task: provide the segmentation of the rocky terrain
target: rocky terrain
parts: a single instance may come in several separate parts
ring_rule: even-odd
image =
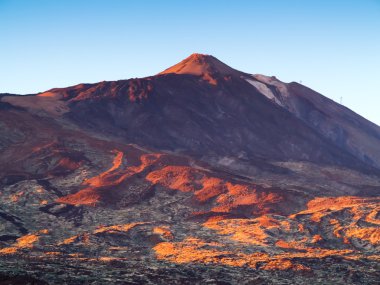
[[[380,279],[380,128],[346,108],[297,83],[284,83],[274,77],[244,73],[231,68],[212,56],[195,54],[155,76],[145,78],[77,85],[26,96],[2,94],[0,101],[0,284],[307,284],[377,284]]]

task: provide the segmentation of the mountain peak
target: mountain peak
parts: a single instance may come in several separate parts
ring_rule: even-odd
[[[192,54],[188,57],[185,59],[190,59],[195,61],[199,60],[197,61],[206,61],[212,59],[217,59],[211,55],[198,53],[194,53]]]
[[[213,56],[204,54],[194,53],[188,57],[158,74],[169,74],[173,73],[178,74],[189,74],[193,75],[202,76],[206,80],[215,85],[215,83],[213,79],[213,75],[219,74],[224,76],[227,75],[236,75],[240,76],[241,72],[236,70],[225,64]]]

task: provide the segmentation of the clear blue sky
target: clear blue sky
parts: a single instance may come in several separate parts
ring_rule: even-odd
[[[55,87],[63,87],[83,82],[93,82],[141,77],[155,74],[195,52],[211,54],[233,67],[246,72],[273,75],[286,82],[299,81],[317,91],[337,101],[343,96],[343,104],[380,125],[380,0],[313,0],[262,0],[258,1],[188,0],[150,0],[126,1],[118,0],[67,0],[63,1],[45,0],[0,0],[0,92],[23,94],[40,92]]]

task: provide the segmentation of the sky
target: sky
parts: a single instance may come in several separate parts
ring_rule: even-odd
[[[380,126],[380,0],[287,0],[187,0],[87,0],[67,0],[63,1],[41,0],[0,0],[0,93],[31,94],[57,87],[65,87],[81,83],[91,83],[106,80],[115,80],[154,75],[185,58],[194,52],[211,54],[232,67],[247,73],[273,75],[285,82],[297,81],[346,106]]]

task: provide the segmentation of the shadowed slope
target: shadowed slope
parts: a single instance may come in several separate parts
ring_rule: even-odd
[[[246,80],[264,95],[272,100],[271,101],[289,111],[332,143],[338,147],[347,151],[358,158],[362,161],[378,168],[380,167],[380,127],[367,120],[349,109],[331,100],[303,85],[293,82],[287,84],[282,82],[274,77],[269,77],[261,75],[256,75]]]

